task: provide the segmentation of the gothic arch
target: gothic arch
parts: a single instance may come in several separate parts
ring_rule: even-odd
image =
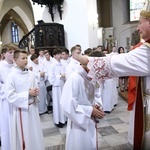
[[[12,20],[16,22],[21,29],[22,29],[25,34],[29,32],[34,26],[34,18],[32,6],[29,0],[20,0],[19,2],[16,0],[2,0],[0,3],[0,14],[1,36],[5,28],[8,23],[8,22]]]

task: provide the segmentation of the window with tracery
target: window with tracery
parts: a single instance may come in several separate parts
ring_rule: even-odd
[[[140,12],[144,6],[145,2],[145,0],[130,0],[130,21],[138,21],[139,19]]]
[[[18,26],[14,21],[13,23],[12,21],[11,26],[12,39],[12,43],[18,43],[19,41],[19,35]]]

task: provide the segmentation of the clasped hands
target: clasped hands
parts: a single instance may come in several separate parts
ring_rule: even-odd
[[[38,87],[34,87],[34,88],[29,89],[29,95],[34,97],[37,96],[38,96],[39,92],[39,88]]]
[[[93,107],[92,115],[90,116],[101,119],[101,117],[102,119],[105,115],[104,111],[99,107],[101,106],[95,105]]]
[[[65,74],[60,74],[61,76],[61,78],[65,78]]]

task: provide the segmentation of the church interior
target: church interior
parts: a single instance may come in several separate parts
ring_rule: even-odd
[[[93,49],[99,45],[101,46],[110,53],[115,45],[117,51],[119,47],[124,47],[124,53],[128,53],[131,49],[131,46],[133,46],[140,42],[140,36],[136,30],[138,23],[139,13],[144,4],[145,0],[89,0],[58,0],[55,4],[51,4],[51,0],[48,1],[44,0],[0,0],[0,50],[3,45],[10,43],[14,43],[27,51],[33,46],[37,53],[40,49],[47,49],[52,54],[54,48],[58,47],[61,49],[66,48],[70,50],[72,46],[79,44],[82,48],[82,53],[89,48]],[[128,90],[120,90],[119,83],[119,78],[116,86],[117,92],[117,103],[111,111],[106,112],[106,116],[97,123],[98,139],[98,149],[105,150],[128,150],[133,149],[132,143],[128,142],[128,131],[130,111],[127,110],[128,104]],[[45,150],[65,150],[66,132],[66,126],[63,128],[57,128],[53,122],[52,112],[40,115],[40,117],[44,139]],[[125,80],[122,85],[125,86]]]

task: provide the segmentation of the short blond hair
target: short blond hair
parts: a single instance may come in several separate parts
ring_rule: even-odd
[[[71,49],[71,54],[77,49],[81,51],[81,48],[77,46],[73,46]]]
[[[2,53],[2,54],[12,50],[17,50],[19,48],[17,46],[11,43],[3,45],[1,53]]]

